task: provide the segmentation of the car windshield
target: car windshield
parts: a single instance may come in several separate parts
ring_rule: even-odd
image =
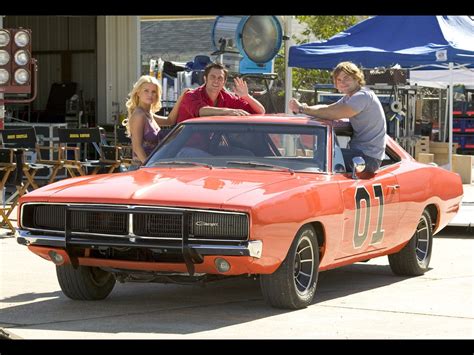
[[[273,170],[293,172],[326,172],[326,144],[327,128],[320,126],[282,124],[244,123],[195,123],[185,123],[176,128],[160,145],[149,158],[145,167],[167,166],[194,167],[198,165],[213,168],[232,168],[254,170]]]

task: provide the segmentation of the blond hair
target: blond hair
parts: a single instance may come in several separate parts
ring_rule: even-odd
[[[161,100],[162,90],[161,86],[159,82],[155,77],[148,75],[143,75],[137,80],[128,96],[128,100],[127,100],[125,105],[127,109],[127,118],[123,120],[122,125],[126,127],[126,131],[128,136],[130,136],[130,132],[129,121],[133,113],[138,106],[139,102],[138,94],[144,84],[149,83],[154,84],[157,88],[157,97],[156,101],[152,103],[150,109],[153,112],[158,112],[161,108]]]
[[[354,79],[358,82],[360,86],[364,86],[365,84],[365,79],[363,71],[357,67],[354,63],[346,61],[347,62],[342,62],[338,64],[331,74],[333,81],[334,85],[336,85],[336,79],[338,75],[342,72],[343,72]]]

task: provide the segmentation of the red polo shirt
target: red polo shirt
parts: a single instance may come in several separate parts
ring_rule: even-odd
[[[203,107],[208,106],[215,107],[219,107],[245,110],[251,114],[255,114],[256,113],[247,102],[233,94],[223,89],[220,92],[217,99],[217,104],[214,106],[214,104],[207,94],[205,89],[205,85],[203,85],[186,93],[181,102],[178,113],[177,123],[184,121],[191,118],[199,117],[199,110]]]

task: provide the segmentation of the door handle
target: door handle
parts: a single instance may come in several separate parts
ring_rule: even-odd
[[[400,185],[396,184],[394,185],[388,185],[386,186],[390,189],[396,190],[400,188]]]

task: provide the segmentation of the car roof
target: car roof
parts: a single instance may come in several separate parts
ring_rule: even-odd
[[[198,124],[203,123],[242,123],[246,124],[250,123],[263,123],[261,124],[269,123],[306,125],[328,127],[333,127],[336,132],[343,132],[352,133],[352,128],[349,119],[331,120],[317,120],[305,115],[293,115],[281,113],[276,114],[253,115],[245,116],[217,116],[199,117],[184,121],[184,123],[194,123]]]
[[[184,121],[184,123],[215,123],[219,122],[226,123],[232,122],[233,123],[250,123],[248,122],[257,123],[282,123],[304,125],[327,126],[337,127],[344,126],[342,127],[350,126],[349,120],[344,119],[335,121],[327,120],[317,120],[305,115],[300,115],[296,116],[282,113],[278,114],[253,115],[247,116],[219,116],[199,117]]]

